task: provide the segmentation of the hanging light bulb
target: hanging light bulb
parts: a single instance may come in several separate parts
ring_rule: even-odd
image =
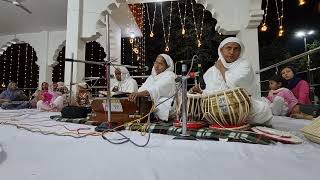
[[[138,54],[139,52],[138,48],[135,47],[133,50],[135,54]]]
[[[264,22],[262,26],[262,27],[259,29],[263,32],[267,31],[268,28],[266,24]]]
[[[198,48],[202,46],[200,45],[202,45],[200,40],[196,40],[198,41]]]
[[[133,40],[134,39],[130,38],[130,44],[133,44]]]
[[[307,3],[306,2],[305,0],[304,0],[299,0],[299,6],[301,6]]]
[[[279,29],[278,36],[281,37],[283,36],[284,31],[282,26],[280,26]]]
[[[6,86],[4,83],[4,81],[1,85],[1,87],[5,88]]]
[[[185,35],[185,30],[183,26],[182,29],[182,35]]]
[[[154,33],[151,31],[150,35],[149,35],[151,38],[154,37]]]
[[[167,52],[170,50],[168,44],[165,49],[166,53]]]

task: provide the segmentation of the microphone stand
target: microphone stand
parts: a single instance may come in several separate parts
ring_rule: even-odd
[[[72,102],[72,92],[73,78],[73,66],[74,60],[73,62],[74,54],[73,52],[72,55],[71,67],[70,76],[70,82],[69,89],[70,87],[69,94],[69,106],[71,106]]]
[[[111,61],[110,52],[110,14],[106,15],[106,29],[107,47],[107,62],[109,62],[105,64],[106,71],[105,74],[107,90],[107,98],[108,112],[108,116],[107,120],[109,128],[111,128],[111,101],[110,78],[110,65]]]
[[[181,105],[182,111],[181,109],[182,117],[182,134],[179,135],[174,138],[174,139],[181,140],[196,140],[196,138],[192,136],[187,133],[187,120],[188,116],[187,107],[187,82],[188,78],[186,70],[186,64],[183,64],[182,67],[181,86],[182,85],[181,89],[182,95],[182,107]]]

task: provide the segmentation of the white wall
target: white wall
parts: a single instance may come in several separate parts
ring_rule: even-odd
[[[51,82],[51,74],[52,72],[50,67],[48,66],[54,61],[53,59],[53,55],[59,44],[65,40],[65,32],[61,31],[51,31],[53,32],[45,31],[41,31],[43,32],[29,33],[4,36],[0,36],[0,46],[4,45],[11,40],[15,38],[19,39],[20,41],[24,41],[29,44],[33,47],[38,59],[36,63],[39,67],[39,85],[40,87],[40,83],[44,81]]]
[[[52,82],[52,71],[53,67],[57,64],[57,59],[59,51],[59,46],[63,48],[66,38],[66,31],[41,31],[43,32],[21,34],[0,36],[0,47],[6,44],[13,39],[16,38],[29,44],[33,47],[36,53],[38,60],[36,63],[39,67],[39,85],[44,81],[48,82]],[[111,57],[119,59],[115,62],[121,64],[121,30],[119,26],[115,22],[111,20],[111,31],[110,36],[111,36],[110,40],[111,44]],[[101,36],[96,40],[102,46],[106,52],[106,29],[100,29]],[[111,68],[111,73],[115,72],[113,68]]]

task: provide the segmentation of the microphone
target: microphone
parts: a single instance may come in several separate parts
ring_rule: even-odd
[[[199,59],[197,55],[194,55],[191,60],[181,60],[176,62],[181,63],[191,63],[193,60],[194,63],[198,61],[198,59]]]
[[[189,79],[190,78],[197,78],[195,77],[199,76],[199,72],[190,72],[188,75],[184,76],[180,76],[175,79],[175,82],[179,82],[182,81],[183,78]]]

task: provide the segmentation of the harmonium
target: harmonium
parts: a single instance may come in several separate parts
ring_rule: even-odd
[[[111,100],[111,120],[110,122],[114,125],[121,125],[125,123],[129,122],[142,117],[149,113],[151,109],[152,105],[152,101],[147,97],[141,97],[137,98],[135,102],[128,101],[128,97],[124,97],[116,98],[112,97]],[[99,97],[92,100],[91,106],[92,108],[91,120],[94,121],[103,122],[107,122],[108,120],[108,111],[107,98],[103,97],[103,98]]]

